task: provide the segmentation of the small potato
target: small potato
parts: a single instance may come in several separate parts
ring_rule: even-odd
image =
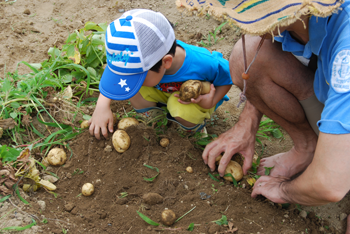
[[[89,196],[93,194],[94,190],[94,186],[90,183],[85,183],[82,187],[82,194],[85,196]]]
[[[131,142],[129,135],[123,130],[116,130],[113,135],[112,137],[112,141],[113,145],[117,152],[122,153],[126,151],[130,146],[130,140]]]
[[[210,93],[211,85],[211,83],[206,81],[202,82],[200,83],[202,83],[202,87],[201,94],[202,95]]]
[[[66,154],[64,150],[60,148],[55,148],[51,149],[46,158],[50,165],[56,166],[60,166],[64,164],[66,162],[67,158]]]
[[[243,172],[242,168],[238,163],[234,161],[230,161],[227,166],[225,172],[225,174],[232,174],[236,181],[240,181],[243,177]],[[224,179],[229,181],[233,182],[232,178],[229,176],[225,177],[224,178]]]
[[[166,147],[168,146],[170,142],[169,139],[165,138],[162,138],[160,141],[160,145],[165,148]]]
[[[82,129],[89,128],[90,125],[88,124],[88,120],[83,120],[85,121],[82,121],[81,125],[80,125]]]
[[[202,85],[201,81],[195,80],[188,80],[181,85],[180,90],[179,96],[182,101],[186,102],[190,102],[192,98],[196,99],[201,93]]]
[[[231,160],[228,164],[225,170],[225,174],[232,174],[236,181],[240,181],[243,177],[243,171],[241,166],[238,162],[234,161]],[[220,154],[220,156],[216,158],[216,162],[218,165],[222,157]],[[229,176],[227,176],[223,179],[233,182],[231,177]]]
[[[193,173],[193,168],[191,167],[187,167],[186,170],[188,173]]]
[[[124,130],[129,127],[134,125],[138,125],[139,123],[135,118],[131,117],[126,117],[128,118],[124,118],[119,121],[118,125],[118,129],[123,130]]]
[[[164,225],[168,226],[172,225],[175,221],[176,220],[176,216],[174,212],[171,210],[167,210],[169,209],[165,210],[164,210],[161,215],[161,220]]]

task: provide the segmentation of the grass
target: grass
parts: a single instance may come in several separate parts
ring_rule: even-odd
[[[226,25],[227,24],[227,20],[226,22],[223,22],[222,24],[215,28],[213,32],[209,32],[206,38],[205,37],[206,42],[205,43],[202,39],[200,42],[197,43],[203,47],[209,47],[213,45],[217,44],[217,42],[224,39],[224,37],[223,37],[219,39],[218,36],[218,35],[221,31],[222,27]]]

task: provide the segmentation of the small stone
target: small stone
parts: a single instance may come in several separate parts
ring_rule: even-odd
[[[125,12],[125,9],[118,9],[118,12],[121,13]]]
[[[76,207],[74,207],[71,211],[70,213],[74,215],[76,215],[78,212],[78,208]]]
[[[242,186],[243,190],[246,186],[246,184],[243,184]]]
[[[26,11],[25,9],[23,13],[27,15],[30,15],[31,13],[29,9],[26,9]]]
[[[324,232],[325,231],[324,227],[320,227],[319,230],[320,232]]]
[[[343,213],[341,213],[339,217],[340,221],[342,221],[346,219],[347,218],[347,214]]]
[[[148,193],[143,196],[143,199],[146,204],[153,205],[161,203],[163,203],[164,198],[159,194],[157,193]]]
[[[69,212],[72,211],[75,206],[76,205],[70,202],[67,203],[67,205],[66,203],[64,207],[65,211]]]
[[[184,187],[187,191],[188,189],[188,185],[184,185]]]
[[[128,199],[126,198],[118,198],[116,201],[117,204],[119,205],[123,205],[127,203],[128,201]]]
[[[44,211],[46,209],[46,205],[45,201],[40,200],[38,201],[37,202],[40,207],[41,211]]]
[[[71,173],[67,173],[66,176],[67,178],[71,179],[72,177]]]
[[[307,212],[303,210],[299,213],[299,217],[300,216],[305,219],[307,216]]]
[[[107,145],[104,150],[104,151],[108,152],[112,152],[112,147],[109,145]]]
[[[286,218],[289,218],[289,215],[287,214],[283,216]]]

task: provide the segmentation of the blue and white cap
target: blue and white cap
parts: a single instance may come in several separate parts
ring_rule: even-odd
[[[161,13],[143,9],[135,9],[124,13],[121,17],[109,24],[106,33],[106,41],[107,65],[102,76],[99,87],[100,92],[108,98],[116,100],[125,100],[134,96],[140,89],[146,77],[148,70],[151,68],[167,54],[171,48],[175,40],[175,35],[172,27],[167,19]]]

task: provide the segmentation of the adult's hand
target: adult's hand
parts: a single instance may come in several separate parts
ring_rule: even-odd
[[[288,182],[290,178],[282,177],[262,176],[256,181],[256,182],[253,187],[253,191],[251,195],[254,198],[259,195],[262,195],[268,199],[275,203],[286,203],[289,201],[284,200],[283,197],[283,193],[281,184],[284,182]]]
[[[246,175],[251,166],[254,153],[255,135],[257,131],[260,120],[262,116],[260,112],[258,112],[256,108],[247,101],[247,102],[238,122],[234,126],[234,127],[219,136],[218,139],[214,141],[207,145],[202,155],[203,160],[210,168],[213,172],[215,169],[215,160],[223,151],[224,154],[220,161],[218,171],[220,176],[224,176],[225,170],[230,160],[235,153],[241,153],[244,158],[243,173]]]

